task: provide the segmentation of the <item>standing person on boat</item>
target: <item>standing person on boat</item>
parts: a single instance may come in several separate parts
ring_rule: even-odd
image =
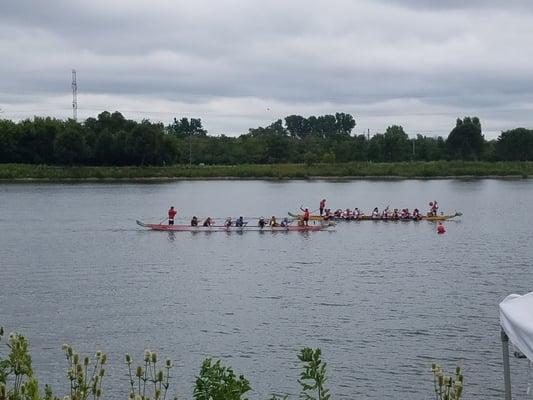
[[[177,213],[178,212],[174,209],[174,205],[173,207],[172,205],[168,211],[168,224],[170,225],[174,225],[174,219]]]
[[[194,226],[198,226],[198,218],[195,216],[193,216],[191,220],[191,226],[196,227]]]
[[[303,212],[303,216],[302,218],[303,222],[307,227],[310,215],[309,209],[307,208],[303,209],[305,208],[300,207],[300,208]]]
[[[320,216],[322,216],[326,205],[326,199],[322,199],[320,202],[319,207]]]
[[[436,200],[433,201],[432,214],[435,216],[437,216],[438,210],[438,204]]]
[[[212,217],[208,217],[204,220],[203,225],[205,227],[209,227],[211,226],[213,222],[211,218]]]

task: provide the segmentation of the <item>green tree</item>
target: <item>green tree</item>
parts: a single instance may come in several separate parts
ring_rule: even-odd
[[[344,113],[337,113],[335,114],[336,124],[336,130],[338,134],[345,135],[349,135],[356,124],[355,120],[352,115]]]
[[[145,120],[131,131],[127,137],[126,142],[126,154],[130,162],[136,165],[147,165],[161,164],[163,160],[161,156],[161,146],[163,134],[159,127]]]
[[[309,124],[306,118],[299,115],[291,115],[286,117],[285,118],[285,122],[286,128],[290,136],[295,138],[302,139],[306,137],[310,133],[309,128]]]
[[[453,159],[466,160],[478,160],[483,152],[484,138],[482,134],[481,124],[477,117],[466,117],[462,119],[457,119],[455,128],[450,133],[446,141],[450,157]]]
[[[66,127],[64,131],[60,132],[56,137],[53,144],[53,151],[57,164],[70,165],[82,163],[85,157],[86,151],[87,150],[84,136],[81,127],[75,123],[71,123]]]
[[[391,161],[395,162],[400,161],[405,161],[410,159],[412,153],[408,135],[404,132],[403,127],[396,125],[392,125],[387,128],[385,133],[383,136],[383,148],[382,152],[385,161]]]
[[[416,139],[412,139],[411,144],[413,147],[414,156],[414,160],[423,161],[427,161],[440,160],[445,159],[446,153],[446,146],[443,138],[439,136],[436,138],[425,136],[418,134]]]
[[[96,139],[94,147],[94,160],[96,164],[101,165],[112,165],[115,163],[119,162],[117,155],[116,148],[116,143],[115,136],[107,129],[105,129],[99,133]]]
[[[495,144],[495,150],[497,158],[501,160],[529,161],[533,160],[533,130],[529,130],[524,128],[518,128],[510,130],[501,133]]]
[[[18,162],[18,140],[19,136],[18,129],[18,125],[12,121],[8,120],[0,120],[0,163]]]
[[[190,120],[184,117],[180,119],[174,118],[173,124],[168,127],[169,132],[175,135],[180,137],[195,136],[206,136],[207,132],[202,125],[201,119],[191,118]]]

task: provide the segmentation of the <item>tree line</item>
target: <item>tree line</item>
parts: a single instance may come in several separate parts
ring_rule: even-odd
[[[263,127],[252,128],[245,134],[235,137],[209,135],[200,119],[190,118],[174,119],[173,123],[166,125],[145,120],[139,122],[127,119],[119,112],[103,112],[95,118],[91,117],[81,123],[76,121],[37,117],[17,122],[5,119],[0,121],[0,163],[19,163],[61,165],[166,165],[179,163],[184,164],[217,164],[326,163],[359,161],[382,162],[453,160],[482,161],[533,161],[533,130],[518,128],[502,132],[496,140],[486,140],[483,135],[480,120],[476,117],[459,118],[446,138],[419,135],[411,139],[400,125],[389,126],[384,132],[370,136],[352,133],[356,123],[352,115],[343,113],[307,117],[291,115]]]

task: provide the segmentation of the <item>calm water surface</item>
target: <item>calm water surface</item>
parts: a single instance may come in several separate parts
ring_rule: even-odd
[[[254,389],[251,399],[266,399],[271,392],[297,394],[298,364],[296,354],[302,346],[320,347],[328,364],[332,397],[341,399],[430,398],[432,387],[430,364],[437,359],[450,371],[457,364],[464,365],[467,399],[502,398],[502,380],[497,303],[508,294],[533,291],[532,213],[533,180],[460,180],[406,181],[304,182],[216,181],[139,184],[0,184],[0,324],[29,336],[35,369],[41,381],[50,383],[63,396],[65,365],[60,345],[68,341],[84,354],[104,349],[111,360],[106,379],[109,398],[125,398],[128,386],[122,354],[129,351],[139,362],[146,347],[174,360],[173,388],[190,398],[195,375],[205,356],[219,357],[249,378]],[[428,201],[437,198],[442,211],[461,210],[465,215],[457,222],[446,222],[447,234],[437,236],[434,223],[381,223],[367,222],[339,224],[335,232],[295,233],[182,233],[146,232],[136,226],[134,220],[161,221],[169,205],[175,205],[188,221],[191,215],[234,216],[284,215],[302,204],[314,209],[323,196],[332,208],[417,207],[426,210]],[[524,395],[528,365],[522,360],[512,359],[514,390]]]

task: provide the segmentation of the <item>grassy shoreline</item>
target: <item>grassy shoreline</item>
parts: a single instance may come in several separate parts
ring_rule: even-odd
[[[199,166],[178,165],[159,167],[142,167],[80,166],[70,167],[22,164],[0,164],[0,181],[84,181],[145,180],[183,180],[206,179],[291,179],[399,179],[486,178],[527,178],[533,176],[533,162],[483,162],[437,161],[433,162],[371,163],[364,162],[308,165],[302,164],[231,165]]]

